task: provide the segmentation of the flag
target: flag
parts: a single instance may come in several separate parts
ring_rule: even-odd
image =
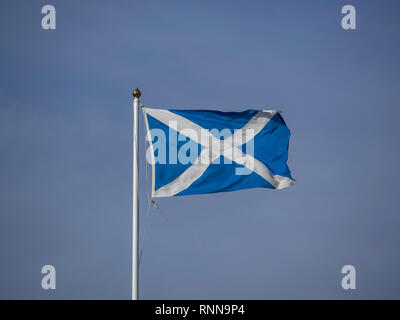
[[[147,133],[148,147],[146,151],[146,160],[152,165],[152,197],[166,197],[231,191],[258,187],[280,189],[293,185],[294,181],[287,166],[288,148],[290,132],[279,112],[274,110],[249,110],[241,112],[223,112],[208,110],[174,110],[143,108]]]

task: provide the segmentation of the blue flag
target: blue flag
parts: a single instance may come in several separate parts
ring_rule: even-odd
[[[147,108],[143,108],[149,145],[146,154],[146,159],[152,166],[152,197],[164,197],[222,192],[258,187],[280,189],[288,187],[294,183],[287,165],[288,148],[290,132],[278,111],[272,110],[249,110],[241,112],[224,112],[205,110],[171,110]]]

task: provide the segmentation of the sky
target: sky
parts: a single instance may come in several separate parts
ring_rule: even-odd
[[[154,208],[147,214],[145,154],[143,117],[140,118],[140,239],[147,225],[140,271],[140,299],[400,299],[399,169],[398,119],[400,115],[400,26],[398,1],[320,1],[316,0],[212,1],[21,1],[2,0],[0,7],[0,299],[131,299],[132,177],[132,90],[138,86],[142,92],[141,102],[147,107],[231,111],[266,108],[280,110],[291,133],[288,165],[297,184],[285,190],[253,189],[225,193],[156,199],[163,212]],[[341,8],[350,3],[356,8],[357,30],[343,30]],[[56,7],[56,30],[43,30],[41,8],[48,3]],[[53,265],[56,270],[56,290],[42,290],[43,265]],[[353,265],[356,270],[356,290],[342,290],[343,265]]]

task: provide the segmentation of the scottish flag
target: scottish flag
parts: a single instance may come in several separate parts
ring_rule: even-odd
[[[171,110],[147,108],[143,108],[149,145],[146,154],[146,160],[152,164],[152,197],[166,197],[231,191],[258,187],[280,189],[288,187],[294,183],[287,165],[288,148],[290,132],[278,111],[270,110],[249,110],[241,112],[224,112],[205,110]]]

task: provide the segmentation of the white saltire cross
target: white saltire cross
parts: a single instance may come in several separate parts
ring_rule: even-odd
[[[258,111],[242,128],[223,140],[218,139],[208,130],[191,121],[186,118],[167,110],[161,109],[143,108],[144,112],[171,128],[201,145],[205,148],[200,153],[196,161],[179,176],[176,179],[156,190],[154,186],[154,160],[153,163],[153,184],[152,197],[163,197],[176,195],[189,187],[194,182],[203,175],[212,162],[222,155],[228,159],[237,162],[266,180],[276,189],[280,189],[288,187],[292,185],[294,181],[286,177],[275,175],[261,162],[251,155],[242,152],[239,147],[252,139],[264,128],[278,111],[272,110]],[[150,134],[147,122],[146,117],[146,123],[148,134]],[[221,151],[220,145],[224,145]],[[210,149],[212,151],[210,158]],[[170,126],[174,123],[174,127]]]

